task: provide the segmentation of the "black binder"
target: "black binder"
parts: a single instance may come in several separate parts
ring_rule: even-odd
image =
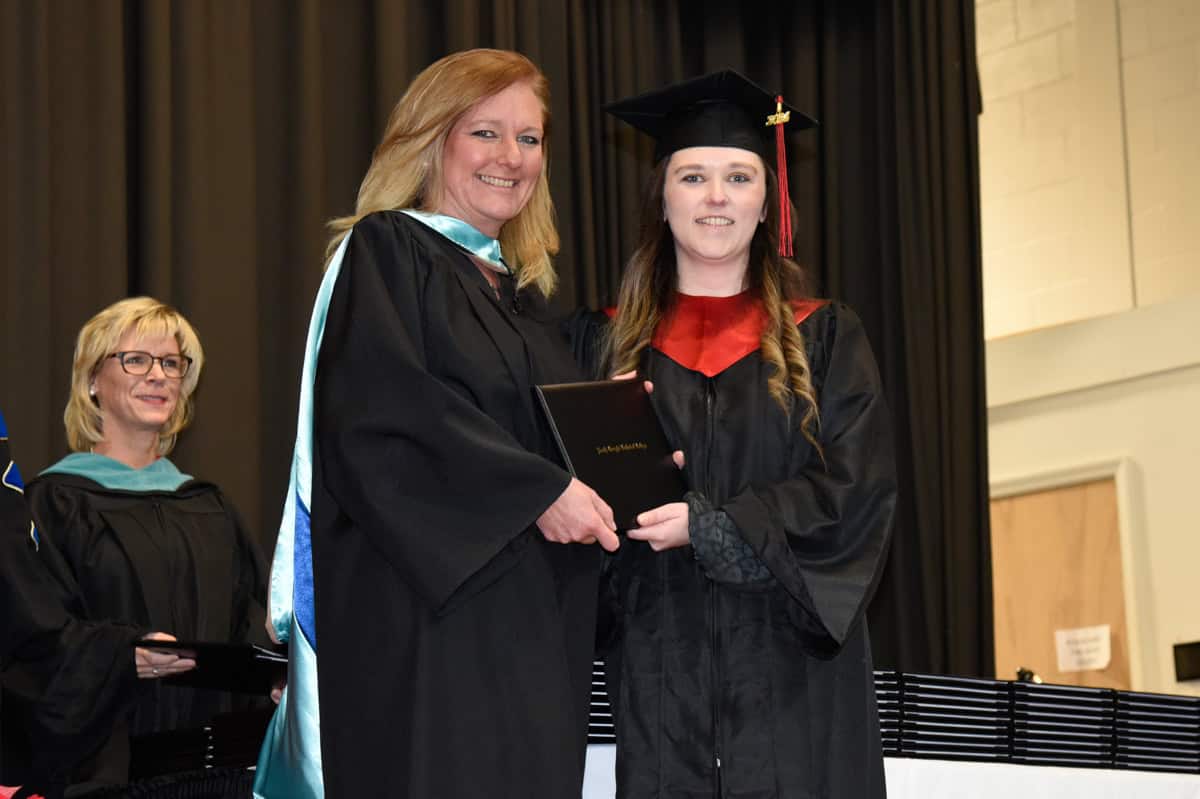
[[[536,386],[535,390],[547,417],[566,466],[571,473],[596,491],[612,507],[618,530],[636,527],[636,515],[665,503],[681,501],[687,489],[681,473],[672,460],[670,448],[641,379]]]
[[[164,684],[185,685],[247,694],[268,695],[274,685],[286,679],[288,661],[286,656],[249,643],[229,643],[145,639],[133,642],[136,647],[175,654],[182,658],[193,658],[196,662],[195,669],[161,678]]]

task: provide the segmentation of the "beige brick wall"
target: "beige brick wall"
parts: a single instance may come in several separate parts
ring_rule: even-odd
[[[1143,306],[1200,290],[1200,2],[1196,0],[1121,0],[1119,8],[1133,255],[1137,303]]]
[[[1116,0],[977,0],[977,42],[984,112],[980,119],[980,147],[985,319],[985,335],[992,338],[1128,309],[1134,302],[1129,236],[1129,218],[1122,127]]]
[[[976,0],[977,43],[984,112],[980,119],[981,190],[986,337],[993,338],[1126,310],[1200,292],[1200,0]]]

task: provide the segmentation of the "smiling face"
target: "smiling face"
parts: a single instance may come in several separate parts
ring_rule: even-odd
[[[459,119],[449,132],[443,148],[439,212],[463,220],[487,235],[497,239],[502,226],[517,215],[529,200],[543,167],[543,107],[528,83],[515,83],[502,91],[481,101]]]
[[[765,218],[766,176],[761,157],[747,150],[728,147],[693,147],[679,150],[672,154],[666,170],[663,195],[665,215],[674,239],[680,291],[685,293],[732,294],[740,292],[748,265],[751,242],[759,224]]]
[[[109,442],[125,440],[160,431],[171,417],[179,400],[182,380],[164,376],[160,362],[155,361],[149,373],[141,376],[126,374],[118,357],[109,357],[102,362],[92,381],[95,399],[99,405],[104,441]],[[128,331],[121,337],[116,352],[143,351],[155,356],[180,355],[180,347],[172,335],[156,335],[138,336],[135,331]]]

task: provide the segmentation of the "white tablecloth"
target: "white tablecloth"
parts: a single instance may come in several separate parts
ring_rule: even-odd
[[[1200,775],[1143,772],[898,758],[885,758],[885,770],[889,799],[1072,799],[1200,799]],[[612,799],[615,794],[614,766],[615,746],[594,744],[588,747],[583,799]]]

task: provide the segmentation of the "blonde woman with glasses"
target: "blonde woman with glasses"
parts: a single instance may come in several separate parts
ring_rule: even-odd
[[[131,629],[131,642],[144,635],[182,640],[237,641],[262,637],[265,589],[261,557],[232,505],[216,486],[182,473],[167,456],[192,416],[192,398],[205,358],[194,329],[178,311],[150,297],[118,301],[93,317],[81,328],[75,350],[69,400],[63,417],[72,453],[42,472],[25,490],[37,528],[37,551],[62,586],[68,606],[81,620],[124,622]],[[192,663],[138,647],[131,658],[136,666],[85,690],[65,707],[26,707],[27,713],[58,714],[77,729],[88,728],[90,709],[116,692],[128,695],[128,708],[97,750],[75,753],[82,759],[69,776],[71,784],[120,784],[128,781],[131,757],[130,738],[203,725],[217,713],[231,710],[230,694],[163,683],[157,679],[190,668]]]

